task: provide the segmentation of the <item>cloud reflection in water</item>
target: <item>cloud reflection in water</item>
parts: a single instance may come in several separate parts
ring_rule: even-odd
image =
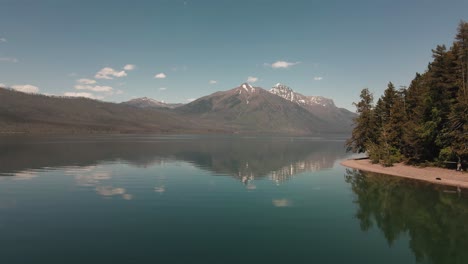
[[[288,207],[292,206],[292,201],[288,199],[274,199],[273,198],[272,203],[275,207]]]

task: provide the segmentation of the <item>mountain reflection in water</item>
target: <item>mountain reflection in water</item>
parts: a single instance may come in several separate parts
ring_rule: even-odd
[[[331,168],[337,159],[343,159],[346,155],[343,150],[343,140],[328,140],[311,138],[265,137],[238,137],[220,136],[216,137],[198,136],[88,136],[86,137],[61,137],[57,138],[45,137],[34,138],[16,137],[8,137],[0,139],[0,175],[12,176],[16,179],[36,177],[35,170],[69,167],[73,170],[82,171],[101,164],[110,163],[125,163],[129,165],[143,168],[155,166],[170,162],[188,162],[199,168],[210,171],[215,175],[229,175],[246,184],[248,188],[254,188],[251,183],[254,179],[268,178],[278,184],[289,179],[297,174],[309,171],[316,171]],[[103,171],[97,177],[85,176],[79,176],[79,182],[94,181],[98,178],[103,179],[107,177]],[[105,189],[102,193],[113,193]],[[161,187],[158,191],[165,189]]]
[[[0,137],[0,246],[8,263],[33,263],[39,259],[41,263],[144,263],[159,260],[163,263],[413,263],[415,259],[423,263],[466,263],[468,240],[468,204],[464,189],[460,195],[444,188],[393,177],[347,170],[336,162],[347,157],[341,140],[308,138],[217,136],[139,136],[120,135],[116,136],[56,137]],[[240,244],[246,250],[240,255],[236,249]]]

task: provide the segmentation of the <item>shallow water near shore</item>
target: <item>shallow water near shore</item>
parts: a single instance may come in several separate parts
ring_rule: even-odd
[[[468,263],[468,201],[464,191],[460,194],[449,188],[387,176],[347,169],[338,163],[349,156],[344,149],[344,140],[339,138],[247,137],[182,135],[178,136],[121,135],[117,136],[0,137],[0,246],[5,263],[256,263]]]

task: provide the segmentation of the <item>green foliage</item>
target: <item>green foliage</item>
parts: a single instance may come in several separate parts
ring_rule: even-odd
[[[386,167],[391,166],[395,163],[402,161],[403,157],[398,149],[392,146],[384,144],[383,144],[370,143],[366,145],[367,149],[367,152],[372,163],[375,164],[379,163]]]
[[[451,147],[445,147],[440,151],[438,159],[440,162],[453,161],[456,157],[456,156]]]
[[[366,149],[369,156],[369,158],[373,164],[375,164],[379,163],[382,158],[383,154],[379,145],[379,144],[374,143],[370,142],[367,144],[366,145]]]
[[[354,103],[357,109],[359,116],[355,118],[355,126],[353,130],[351,138],[346,142],[346,146],[348,151],[354,151],[352,152],[362,153],[366,151],[366,144],[375,142],[377,137],[375,129],[376,120],[375,119],[373,109],[373,96],[367,88],[362,90],[360,95],[361,101],[357,103]]]
[[[379,98],[374,108],[372,104],[373,95],[365,88],[361,93],[361,101],[356,104],[358,116],[355,120],[355,128],[351,137],[347,144],[348,150],[356,152],[367,152],[372,162],[389,166],[396,162],[404,160],[411,163],[431,163],[443,161],[466,161],[468,157],[468,47],[468,23],[461,20],[455,41],[450,49],[441,44],[433,50],[433,59],[425,73],[416,75],[408,88],[396,90],[393,84],[389,83],[383,95]]]

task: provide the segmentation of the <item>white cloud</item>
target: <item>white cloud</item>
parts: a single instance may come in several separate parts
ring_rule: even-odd
[[[87,79],[83,78],[84,79],[79,79],[78,78],[77,83],[89,85],[91,84],[95,84],[96,82],[96,81],[91,79]]]
[[[271,67],[275,69],[282,68],[287,68],[291,67],[300,63],[301,62],[293,62],[281,61],[277,61],[271,64],[265,63],[265,65]]]
[[[210,79],[209,84],[217,84],[217,81],[215,80],[211,80]]]
[[[320,81],[323,80],[323,77],[314,77],[315,82],[316,81]]]
[[[8,42],[7,41],[7,39],[2,37],[1,39],[0,37],[0,43]]]
[[[100,79],[113,79],[113,77],[118,77],[116,78],[128,76],[127,75],[125,71],[117,71],[112,68],[108,67],[105,67],[98,72],[96,73],[95,78]]]
[[[132,64],[128,64],[124,66],[123,69],[127,71],[131,71],[135,69],[136,67],[137,66]]]
[[[165,73],[159,73],[155,75],[154,78],[159,79],[163,79],[167,77]]]
[[[6,88],[8,86],[6,84],[2,83],[0,83],[0,87]]]
[[[254,83],[258,81],[259,79],[256,77],[249,76],[247,79],[247,82],[252,83]]]
[[[39,88],[35,86],[27,84],[25,85],[15,85],[11,86],[11,88],[17,91],[23,92],[26,93],[37,93],[39,92]]]
[[[196,100],[196,98],[190,98],[186,100],[189,102],[191,102]]]
[[[0,57],[0,61],[6,62],[10,62],[17,63],[18,61],[18,59],[17,58],[5,57]]]
[[[70,97],[81,97],[93,99],[97,99],[98,98],[93,95],[93,94],[85,92],[77,92],[79,93],[73,92],[65,92],[64,95]]]
[[[162,91],[167,90],[167,88],[166,87],[162,87],[158,89]]]
[[[125,92],[121,90],[117,90],[116,93],[118,95],[122,94]]]
[[[80,90],[88,90],[96,92],[110,92],[114,89],[112,87],[108,86],[101,86],[83,85],[75,85],[74,88]]]

